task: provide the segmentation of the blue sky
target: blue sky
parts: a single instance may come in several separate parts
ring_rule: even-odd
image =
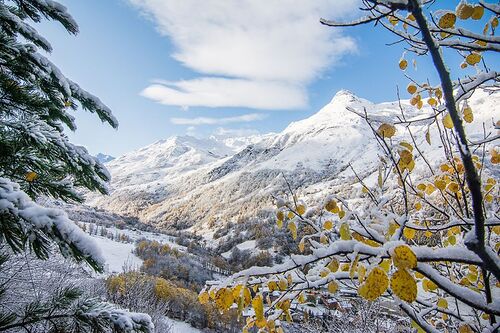
[[[193,134],[200,136],[280,131],[291,122],[305,118],[315,113],[341,89],[347,89],[359,96],[377,102],[396,99],[396,84],[403,90],[407,82],[397,65],[402,53],[401,46],[385,46],[396,39],[380,28],[360,27],[339,31],[315,23],[324,12],[326,18],[355,17],[355,0],[325,0],[314,6],[308,1],[255,1],[245,9],[242,0],[236,8],[212,8],[213,1],[191,0],[180,1],[172,0],[61,0],[81,27],[78,36],[70,36],[54,22],[40,24],[39,29],[52,43],[54,50],[50,57],[66,75],[97,96],[112,109],[121,124],[117,131],[99,123],[95,116],[77,110],[78,131],[69,135],[73,142],[86,146],[92,154],[102,152],[116,156],[173,135]],[[419,60],[416,75],[422,78],[436,78],[425,60]],[[242,16],[240,12],[253,18],[249,22]],[[218,5],[232,3],[219,1]]]

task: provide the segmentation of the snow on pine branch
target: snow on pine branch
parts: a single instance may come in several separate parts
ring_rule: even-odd
[[[154,326],[151,318],[148,314],[142,313],[131,312],[121,309],[117,309],[115,305],[106,302],[104,303],[99,303],[94,309],[90,309],[83,314],[87,319],[101,319],[103,318],[111,321],[116,329],[120,332],[129,333],[142,331],[141,332],[151,333],[154,332]]]
[[[19,185],[5,178],[0,177],[0,214],[13,216],[21,226],[23,231],[28,237],[30,242],[34,241],[33,237],[36,237],[36,232],[42,232],[47,236],[57,243],[63,255],[70,256],[88,261],[96,264],[102,267],[104,263],[104,259],[96,243],[83,231],[70,220],[65,212],[59,209],[47,208],[41,206],[32,201],[30,197],[20,189]]]
[[[9,7],[4,6],[0,6],[0,22],[10,25],[8,26],[13,30],[18,30],[22,36],[31,41],[37,45],[43,48],[45,51],[50,52],[52,51],[52,47],[50,43],[42,36],[31,26],[22,21],[19,17],[12,13]],[[5,24],[3,28],[6,28]]]

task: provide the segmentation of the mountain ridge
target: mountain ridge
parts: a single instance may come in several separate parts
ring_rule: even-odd
[[[259,211],[271,209],[271,195],[286,188],[284,176],[294,189],[313,200],[330,192],[349,191],[357,181],[353,176],[352,169],[357,170],[358,176],[374,182],[381,151],[368,125],[357,113],[365,112],[377,121],[398,122],[401,117],[400,105],[408,119],[427,118],[432,112],[429,106],[419,110],[411,106],[407,100],[396,101],[376,104],[361,98],[346,90],[340,90],[326,106],[308,118],[292,123],[279,133],[263,135],[241,150],[230,146],[215,138],[199,139],[185,136],[166,139],[124,155],[107,164],[113,178],[111,185],[111,195],[107,197],[93,195],[89,196],[89,204],[118,213],[130,214],[139,217],[143,222],[176,229],[207,230],[207,226],[257,215]],[[482,121],[491,125],[491,118],[500,119],[500,94],[489,95],[484,91],[477,91],[469,102],[475,113],[476,123],[466,124],[472,140],[482,136]],[[412,132],[423,151],[437,157],[442,153],[436,139],[438,133],[431,132],[432,141],[437,142],[429,147],[424,137],[429,125],[424,121],[411,126]],[[395,140],[405,139],[410,141],[400,124]]]

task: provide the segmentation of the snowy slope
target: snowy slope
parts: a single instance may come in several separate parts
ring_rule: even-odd
[[[350,193],[355,180],[349,164],[368,182],[375,180],[380,151],[368,125],[358,114],[367,113],[371,119],[393,123],[402,120],[399,102],[375,104],[343,90],[335,95],[331,102],[311,117],[291,124],[281,133],[262,136],[243,149],[236,152],[228,143],[214,138],[202,140],[189,137],[176,137],[162,141],[120,157],[107,165],[113,177],[111,186],[113,193],[108,197],[91,197],[89,203],[115,212],[134,214],[145,222],[180,229],[194,226],[193,230],[207,232],[207,225],[256,215],[261,210],[270,209],[270,195],[285,188],[284,174],[294,189],[300,189],[299,195],[317,199],[330,191]],[[470,140],[480,140],[483,134],[483,122],[488,130],[492,130],[493,122],[500,119],[500,94],[490,95],[483,91],[477,91],[470,100],[475,119],[474,123],[467,125]],[[436,131],[431,130],[432,145],[426,144],[425,137],[429,122],[423,121],[411,126],[411,130],[419,146],[432,156],[440,156],[441,149]],[[401,103],[406,119],[424,119],[432,113],[428,107],[418,111],[403,99]],[[398,131],[394,140],[412,140],[401,125],[397,125]]]

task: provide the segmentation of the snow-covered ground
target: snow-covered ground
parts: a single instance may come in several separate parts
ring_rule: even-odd
[[[147,232],[138,230],[123,229],[119,229],[115,227],[106,227],[106,231],[116,237],[113,239],[101,236],[98,230],[97,235],[93,234],[90,236],[95,240],[103,255],[106,261],[105,272],[108,274],[123,272],[124,268],[131,269],[139,269],[142,264],[142,260],[133,253],[136,241],[144,238],[151,241],[157,241],[163,244],[167,244],[173,248],[176,248],[181,251],[186,251],[186,248],[174,242],[174,237],[164,234]],[[125,242],[117,241],[118,237],[115,235],[126,235],[129,241]],[[89,223],[82,223],[86,225],[86,231],[90,230]]]
[[[133,251],[135,247],[134,243],[126,243],[118,242],[104,237],[92,235],[92,237],[96,242],[102,253],[106,261],[105,270],[107,274],[118,273],[122,272],[124,268],[137,269],[142,265],[142,260],[133,254]]]
[[[171,326],[171,330],[170,333],[201,333],[202,331],[198,329],[194,328],[188,324],[184,322],[183,322],[173,319],[167,317],[166,320]]]
[[[240,250],[242,251],[247,250],[254,250],[256,247],[256,241],[254,240],[249,240],[247,241],[246,241],[237,245],[236,247]],[[226,259],[230,257],[232,250],[220,254]]]

